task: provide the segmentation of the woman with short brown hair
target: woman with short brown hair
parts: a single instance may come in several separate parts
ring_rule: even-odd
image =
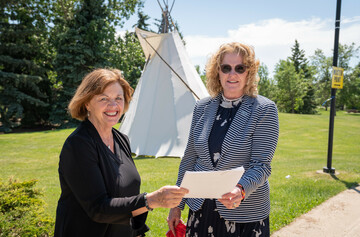
[[[187,190],[176,186],[165,186],[151,193],[140,193],[140,186],[141,180],[132,158],[129,141],[126,135],[113,128],[118,122],[123,113],[128,109],[133,90],[122,76],[119,70],[113,69],[96,69],[84,77],[68,107],[72,117],[82,121],[78,127],[66,140],[61,151],[59,165],[59,174],[61,189],[61,194],[57,208],[55,230],[55,236],[92,236],[97,237],[120,236],[125,237],[144,236],[148,228],[145,224],[148,211],[158,207],[170,208],[178,205]]]

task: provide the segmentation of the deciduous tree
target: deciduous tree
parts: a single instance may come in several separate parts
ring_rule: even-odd
[[[306,86],[303,79],[303,74],[298,74],[293,63],[289,60],[280,60],[280,62],[276,65],[274,78],[277,84],[277,88],[276,99],[277,105],[280,111],[290,113],[295,113],[303,103],[302,99],[306,92],[305,88]]]
[[[259,94],[264,96],[272,100],[275,100],[275,92],[276,88],[273,81],[269,76],[269,74],[267,66],[265,64],[261,63],[261,64],[258,71],[258,75],[260,79],[258,83],[258,88]]]
[[[143,51],[139,41],[136,36],[133,32],[126,31],[125,36],[119,36],[116,43],[112,46],[113,53],[116,57],[111,58],[111,62],[114,66],[116,68],[120,69],[125,79],[129,82],[131,86],[135,89],[142,72],[145,63],[145,59]]]
[[[356,47],[355,42],[349,45],[345,45],[339,44],[339,59],[338,66],[344,69],[343,85],[343,89],[337,90],[336,100],[336,104],[338,108],[342,109],[349,108],[355,108],[356,100],[356,96],[360,96],[358,88],[356,88],[357,84],[356,72],[358,69],[357,67],[353,68],[350,65],[351,60],[355,59],[359,51],[359,47]]]
[[[331,76],[332,68],[332,58],[328,57],[326,57],[322,50],[318,49],[317,49],[314,54],[311,58],[311,64],[316,68],[315,81],[315,96],[317,99],[317,104],[324,104],[326,111],[330,104],[331,103],[324,102],[329,99],[330,99],[331,88],[331,84],[332,74]]]

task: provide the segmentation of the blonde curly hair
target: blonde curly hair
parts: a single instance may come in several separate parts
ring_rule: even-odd
[[[247,82],[244,88],[244,94],[253,97],[257,97],[257,83],[259,79],[257,72],[260,64],[259,60],[255,59],[255,53],[253,47],[242,43],[236,42],[232,42],[221,45],[217,52],[210,58],[206,66],[206,76],[207,80],[206,85],[209,93],[212,97],[216,97],[219,93],[223,91],[219,78],[219,72],[224,56],[229,53],[235,53],[241,56],[243,60],[243,64],[247,66],[248,75],[247,76]]]

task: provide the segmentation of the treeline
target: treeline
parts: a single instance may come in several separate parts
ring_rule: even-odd
[[[143,4],[142,0],[0,0],[0,131],[8,132],[15,127],[32,128],[36,127],[73,126],[76,122],[69,117],[66,109],[68,103],[84,75],[95,68],[108,67],[120,69],[131,85],[135,88],[142,71],[145,61],[141,47],[134,33],[128,32],[121,37],[115,33],[131,15],[137,14],[138,22],[134,26],[147,30],[149,17],[142,12]],[[262,64],[259,71],[260,80],[259,85],[260,94],[268,97],[276,102],[280,111],[284,112],[309,114],[316,113],[316,108],[330,97],[332,58],[326,57],[321,50],[317,50],[313,56],[308,59],[296,40],[290,57],[277,63],[274,77],[270,78],[266,65]],[[360,110],[360,62],[354,67],[350,67],[350,61],[355,59],[359,50],[355,44],[339,46],[339,67],[345,68],[344,89],[337,91],[336,104],[341,109],[355,108]]]
[[[125,77],[134,88],[136,85],[145,61],[142,50],[135,35],[129,32],[121,37],[116,34],[116,28],[121,27],[130,16],[137,13],[139,18],[137,26],[144,29],[148,27],[146,21],[148,17],[142,13],[143,3],[139,0],[0,0],[0,130],[7,132],[18,126],[32,128],[38,126],[71,126],[74,121],[68,116],[66,108],[68,103],[84,75],[95,68],[104,67],[111,67],[121,69]]]
[[[333,58],[325,56],[322,50],[318,49],[315,52],[309,59],[305,57],[305,51],[300,48],[299,42],[295,39],[295,43],[291,50],[292,54],[287,59],[279,61],[276,66],[273,78],[269,78],[269,73],[266,65],[261,64],[259,71],[259,94],[263,95],[275,101],[278,107],[279,111],[288,113],[309,114],[316,114],[318,108],[323,105],[326,109],[330,106],[330,101],[326,102],[331,96],[332,66]],[[355,60],[360,49],[353,43],[350,45],[339,45],[339,56],[338,67],[344,68],[344,76],[343,89],[337,89],[336,102],[337,109],[345,109],[360,110],[360,64],[359,60],[354,68],[350,66],[351,60]]]

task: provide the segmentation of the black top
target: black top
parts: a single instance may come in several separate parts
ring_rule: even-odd
[[[145,206],[144,194],[139,194],[140,190],[140,177],[131,156],[131,152],[128,139],[125,135],[114,129],[113,130],[115,155],[108,148],[102,141],[96,129],[90,121],[86,120],[80,124],[78,128],[66,139],[60,155],[59,170],[59,174],[61,189],[61,194],[58,204],[56,216],[55,232],[55,236],[92,236],[97,237],[104,236],[118,236],[127,237],[140,235],[149,229],[145,224],[147,212],[143,214],[133,218],[131,213],[132,211]]]
[[[241,97],[237,99],[233,100],[228,100],[222,96],[220,105],[219,105],[216,116],[209,138],[208,142],[211,159],[214,167],[216,167],[218,161],[221,156],[221,150],[223,141],[232,121],[235,116],[237,111],[241,104],[242,99]]]

